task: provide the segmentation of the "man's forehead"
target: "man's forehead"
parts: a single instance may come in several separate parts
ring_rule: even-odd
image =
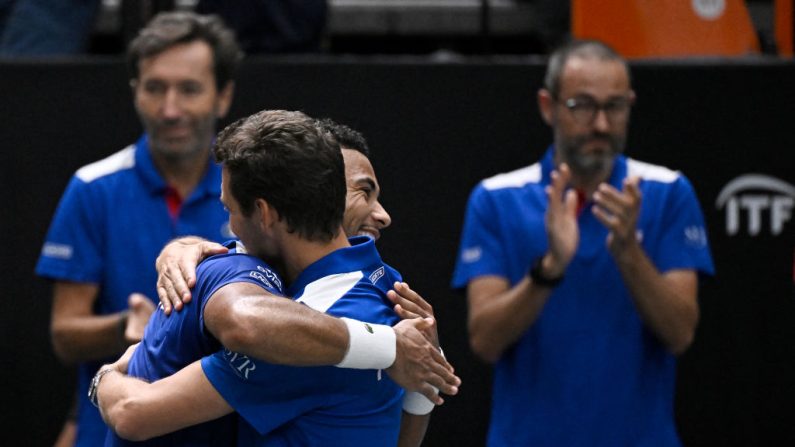
[[[375,175],[374,170],[370,161],[365,155],[358,151],[351,149],[343,148],[342,151],[346,173],[346,177],[350,176],[355,177],[363,177],[367,176],[375,179]]]
[[[561,73],[560,90],[561,94],[575,95],[580,93],[602,95],[624,94],[630,89],[629,76],[626,65],[618,60],[576,55],[569,58],[566,62]]]

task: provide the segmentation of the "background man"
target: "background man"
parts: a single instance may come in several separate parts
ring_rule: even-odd
[[[673,419],[675,357],[691,344],[698,319],[698,272],[712,274],[713,268],[701,212],[689,181],[679,173],[622,156],[631,107],[635,99],[626,63],[614,51],[597,41],[576,41],[552,54],[538,101],[543,120],[553,128],[554,143],[540,161],[530,166],[484,180],[474,189],[468,204],[453,286],[467,288],[471,348],[485,360],[496,363],[488,445],[679,445]]]
[[[227,215],[217,198],[220,192],[220,168],[211,161],[210,149],[215,133],[215,122],[226,115],[232,100],[234,85],[233,78],[242,55],[232,33],[218,18],[187,13],[169,13],[156,16],[130,45],[128,55],[135,106],[146,133],[134,144],[102,160],[79,169],[69,183],[53,219],[36,270],[38,275],[54,280],[51,332],[55,352],[63,361],[80,363],[78,386],[79,396],[77,446],[96,446],[104,441],[106,428],[99,415],[86,398],[88,383],[102,360],[120,354],[130,344],[139,340],[154,305],[156,273],[151,266],[162,246],[178,235],[196,234],[212,240],[228,239]]]
[[[319,129],[314,122],[303,114],[268,110],[229,126],[220,136],[215,155],[225,164],[222,200],[230,211],[230,224],[250,252],[281,268],[291,285],[287,291],[309,307],[340,316],[354,316],[366,321],[392,324],[397,317],[386,304],[385,295],[396,277],[394,271],[382,264],[370,239],[360,238],[351,248],[341,227],[345,196],[342,159],[335,141]],[[371,442],[392,444],[396,443],[399,414],[391,381],[381,379],[380,373],[347,371],[333,368],[294,369],[278,367],[228,351],[204,360],[204,370],[213,384],[247,421],[241,433],[244,440],[260,437],[251,428],[262,434],[279,429],[267,438],[322,445]],[[209,385],[197,363],[151,387],[135,380],[109,377],[99,393],[105,419],[128,436],[145,437],[224,414],[232,410]],[[208,328],[214,326],[218,308],[230,303],[248,305],[249,297],[241,287],[264,287],[255,281],[237,281],[207,288],[207,282],[229,271],[234,254],[210,259],[201,266],[196,292],[198,301],[170,321],[196,321],[194,309],[204,308],[204,321]],[[158,319],[163,325],[150,325],[143,344],[134,355],[131,371],[138,355],[158,329],[168,329],[169,320]],[[184,399],[162,394],[166,389],[179,394],[179,390],[192,389],[188,405],[202,410],[188,410]],[[300,345],[302,341],[281,331],[269,337],[285,337]],[[279,279],[267,274],[268,283],[280,286]],[[126,421],[131,417],[138,422],[132,429]],[[181,414],[162,420],[165,414]],[[344,425],[333,421],[344,417]],[[344,397],[353,392],[357,398]]]

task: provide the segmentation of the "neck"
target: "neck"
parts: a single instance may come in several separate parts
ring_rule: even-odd
[[[168,185],[175,189],[182,198],[187,198],[199,183],[204,175],[206,171],[209,161],[209,157],[206,152],[202,152],[199,156],[173,159],[153,154],[153,160],[156,167]]]
[[[281,251],[284,255],[282,257],[284,275],[287,282],[291,283],[308,267],[315,262],[333,252],[341,248],[349,247],[350,245],[344,232],[340,228],[336,236],[331,241],[325,242],[309,241],[294,234],[289,234],[287,242]]]

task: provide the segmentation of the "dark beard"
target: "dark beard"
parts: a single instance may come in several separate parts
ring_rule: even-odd
[[[624,142],[622,138],[607,134],[593,134],[585,136],[578,137],[568,142],[569,144],[564,143],[560,146],[562,161],[567,163],[574,174],[579,177],[587,178],[591,178],[608,173],[611,171],[615,157],[623,151],[624,146]],[[595,137],[606,141],[610,150],[606,153],[594,154],[582,154],[580,148]]]

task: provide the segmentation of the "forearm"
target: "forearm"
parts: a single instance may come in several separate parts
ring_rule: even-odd
[[[135,441],[145,440],[200,423],[215,419],[231,412],[231,408],[215,390],[202,372],[200,362],[195,362],[174,375],[152,383],[148,383],[122,374],[116,371],[107,374],[102,378],[97,391],[98,402],[101,414],[106,423],[122,438]]]
[[[230,304],[229,312],[220,313],[217,318],[206,320],[209,329],[226,348],[272,363],[299,366],[333,365],[339,363],[344,357],[348,348],[348,332],[346,326],[342,321],[311,309],[286,298],[240,297]]]
[[[128,345],[124,338],[124,331],[126,320],[126,312],[116,313],[117,314],[101,315],[73,316],[60,318],[51,325],[51,334],[54,351],[62,361],[69,363],[101,359],[117,355],[123,351]]]
[[[691,271],[677,271],[661,274],[652,263],[639,244],[628,248],[625,253],[614,258],[639,313],[643,321],[665,346],[674,354],[679,354],[685,351],[692,343],[699,316],[699,310],[697,300],[697,275]]]
[[[472,289],[472,284],[469,290],[470,300],[468,326],[470,337],[470,343],[474,352],[483,359],[489,362],[497,361],[505,349],[520,338],[523,333],[536,321],[551,293],[551,289],[533,285],[529,277],[525,277],[513,287],[495,295],[476,297],[477,291]]]
[[[398,447],[417,447],[421,445],[428,427],[430,418],[430,413],[423,415],[414,415],[404,411],[402,414],[400,431],[398,443]]]

